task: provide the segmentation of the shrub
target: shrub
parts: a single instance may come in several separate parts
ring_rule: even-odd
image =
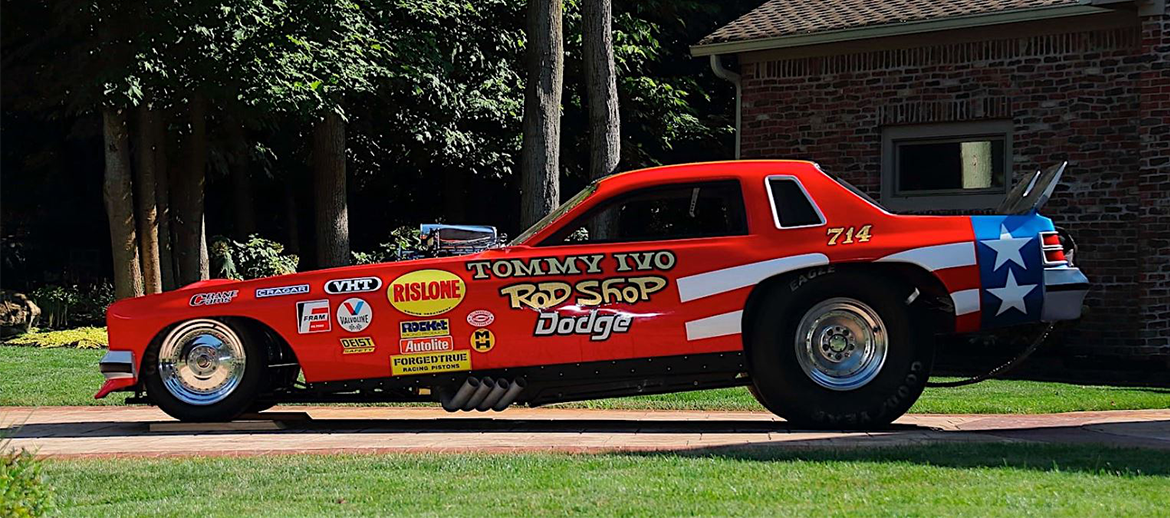
[[[42,312],[39,322],[39,327],[58,329],[79,325],[104,325],[106,311],[109,305],[115,301],[114,286],[108,281],[103,280],[90,285],[49,285],[36,288],[31,294],[31,298],[40,308]]]
[[[245,242],[240,242],[221,236],[214,237],[209,248],[212,272],[215,277],[240,280],[260,278],[295,273],[299,262],[298,255],[283,254],[284,246],[279,243],[254,234]]]
[[[420,228],[407,226],[403,226],[396,229],[390,233],[391,241],[379,244],[375,250],[368,252],[352,252],[352,264],[371,264],[398,261],[403,259],[406,253],[419,247],[421,243]]]
[[[0,517],[40,517],[51,511],[53,507],[53,497],[51,488],[45,483],[41,470],[41,461],[25,450],[12,450],[7,447],[6,441],[0,440]]]
[[[8,339],[2,342],[5,346],[25,346],[47,348],[68,347],[82,349],[100,349],[108,346],[108,339],[106,327],[87,326],[63,330],[45,331],[36,329],[32,332]]]

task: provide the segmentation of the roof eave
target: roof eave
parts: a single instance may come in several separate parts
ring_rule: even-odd
[[[1077,4],[1010,11],[931,20],[898,23],[787,36],[707,44],[690,46],[692,57],[699,57],[720,54],[729,54],[797,47],[864,39],[869,39],[937,31],[1041,20],[1106,12],[1111,9]]]

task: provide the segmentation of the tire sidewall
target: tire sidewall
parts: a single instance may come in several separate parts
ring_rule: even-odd
[[[830,268],[822,268],[812,279],[802,275],[798,280],[773,287],[766,297],[752,325],[752,345],[750,353],[753,382],[764,405],[794,424],[816,428],[866,428],[886,425],[906,412],[921,394],[933,363],[933,334],[905,301],[912,289],[879,277],[853,272],[836,273]],[[844,391],[831,390],[816,383],[801,368],[796,356],[797,328],[803,316],[815,304],[834,297],[855,299],[871,307],[880,317],[888,335],[887,357],[875,379],[858,388]]]
[[[246,411],[254,404],[256,397],[265,383],[267,352],[254,333],[247,328],[228,319],[214,318],[230,328],[240,340],[246,355],[244,374],[240,382],[228,397],[221,401],[208,405],[193,405],[179,400],[164,386],[159,368],[158,355],[163,342],[172,329],[181,323],[169,327],[159,334],[146,351],[143,362],[143,377],[149,399],[167,414],[182,421],[230,421]]]

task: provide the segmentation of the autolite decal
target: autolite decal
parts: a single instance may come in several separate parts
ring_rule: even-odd
[[[391,356],[392,375],[403,375],[457,371],[466,371],[471,369],[470,351],[466,350],[431,353],[422,354]]]
[[[238,290],[229,290],[227,291],[203,293],[194,295],[190,298],[189,305],[193,307],[210,305],[225,304],[232,302],[238,294]]]
[[[404,321],[400,322],[400,338],[404,339],[411,338],[419,338],[449,335],[450,331],[449,319],[438,319],[415,321]]]
[[[454,339],[450,336],[443,336],[439,337],[402,339],[399,342],[401,354],[414,354],[447,351],[452,351],[454,348]]]
[[[361,354],[375,352],[376,346],[372,337],[356,337],[352,338],[341,338],[340,342],[343,354]]]
[[[387,293],[391,305],[404,314],[421,317],[440,315],[453,309],[461,303],[465,295],[465,283],[460,277],[448,271],[430,269],[415,271],[402,275],[390,283]]]

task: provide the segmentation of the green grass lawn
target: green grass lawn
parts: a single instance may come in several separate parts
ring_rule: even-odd
[[[1042,382],[994,380],[967,387],[947,389],[929,389],[910,411],[916,413],[1039,413],[1096,410],[1170,408],[1170,389],[1087,386]],[[103,381],[96,365],[104,351],[89,349],[13,347],[0,346],[0,406],[85,405],[123,404],[125,393],[115,393],[102,400],[95,400],[91,397]],[[763,411],[744,387],[674,394],[624,398],[566,404],[573,407],[636,409],[696,409]]]
[[[45,465],[47,480],[58,492],[58,515],[71,517],[140,516],[162,517],[263,516],[381,516],[385,515],[478,516],[588,515],[595,516],[735,515],[764,516],[1040,516],[1163,516],[1170,503],[1170,456],[1093,446],[1005,445],[940,445],[925,447],[832,451],[711,451],[694,454],[352,455],[221,458],[49,460]]]

